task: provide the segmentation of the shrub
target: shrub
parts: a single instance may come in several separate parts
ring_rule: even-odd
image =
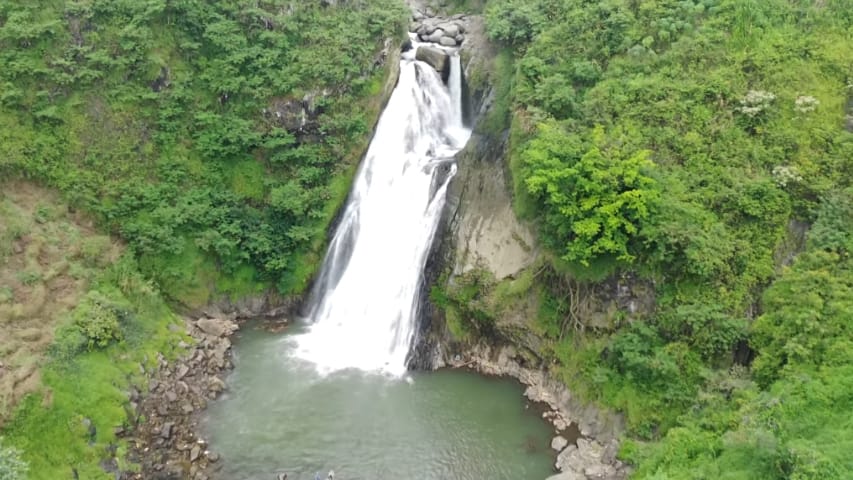
[[[85,298],[75,310],[73,316],[74,324],[85,337],[87,346],[90,350],[105,347],[113,341],[122,340],[122,334],[119,321],[120,308],[98,291],[90,291]]]
[[[14,447],[8,446],[4,446],[0,438],[0,480],[22,480],[26,478],[26,474],[28,470],[28,466],[26,462],[21,459],[21,452]]]

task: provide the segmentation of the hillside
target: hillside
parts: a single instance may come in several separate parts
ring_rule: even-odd
[[[853,405],[850,384],[853,296],[850,255],[853,250],[853,123],[853,11],[849,2],[661,1],[492,0],[485,3],[486,31],[503,49],[490,74],[495,84],[492,114],[478,127],[479,133],[499,151],[508,130],[507,160],[513,186],[516,215],[534,226],[541,250],[534,265],[505,279],[489,268],[457,270],[433,289],[433,301],[445,312],[450,336],[465,345],[484,337],[520,347],[523,361],[544,365],[587,401],[624,415],[627,429],[619,457],[635,466],[634,478],[819,479],[848,477],[853,467],[844,449],[853,442],[853,427],[845,414]],[[492,168],[486,159],[475,168]]]

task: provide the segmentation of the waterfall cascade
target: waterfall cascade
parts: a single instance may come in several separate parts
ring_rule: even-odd
[[[461,68],[458,52],[450,51],[451,69],[447,87],[434,68],[413,58],[419,43],[414,42],[414,48],[402,56],[399,81],[382,115],[327,253],[307,310],[311,325],[306,333],[296,337],[295,355],[316,365],[322,373],[350,369],[401,375],[406,371],[406,360],[416,327],[418,298],[426,259],[444,204],[447,185],[457,170],[452,158],[467,142],[471,132],[463,126]]]

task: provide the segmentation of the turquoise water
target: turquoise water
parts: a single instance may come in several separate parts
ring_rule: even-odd
[[[288,480],[313,479],[316,472],[336,471],[336,480],[383,480],[388,479],[457,480],[542,480],[552,473],[553,454],[548,448],[552,429],[524,402],[522,387],[512,380],[487,378],[464,371],[415,372],[403,380],[354,372],[341,372],[322,377],[310,365],[290,357],[294,342],[290,334],[271,334],[251,329],[241,332],[235,347],[235,370],[227,379],[229,391],[209,406],[203,428],[212,450],[221,454],[223,468],[216,476],[222,479],[275,479],[278,473],[288,473]]]

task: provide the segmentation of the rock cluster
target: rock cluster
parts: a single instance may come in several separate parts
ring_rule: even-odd
[[[547,410],[541,416],[554,426],[555,436],[551,442],[551,448],[558,452],[555,464],[556,470],[560,472],[546,480],[624,480],[630,472],[630,467],[615,458],[619,446],[618,437],[623,428],[618,417],[601,412],[592,407],[581,407],[562,382],[553,378],[544,371],[523,366],[514,348],[509,346],[499,347],[479,345],[447,362],[449,366],[470,368],[486,375],[514,377],[527,387],[524,394],[530,401],[546,406]],[[566,437],[572,438],[570,427],[578,427],[579,436],[573,444]]]
[[[128,457],[141,465],[142,471],[135,474],[124,474],[125,479],[177,479],[208,480],[211,469],[216,469],[220,456],[209,449],[206,442],[197,435],[197,413],[206,408],[208,401],[216,399],[228,386],[220,376],[232,368],[230,336],[239,328],[231,319],[215,318],[201,318],[196,321],[186,320],[187,331],[195,341],[194,345],[180,344],[186,351],[178,361],[170,362],[160,355],[158,359],[158,369],[149,376],[148,393],[143,395],[137,390],[130,392],[130,413],[136,424],[126,431],[122,427],[115,432],[120,436],[129,436],[132,449]]]
[[[413,10],[412,21],[409,27],[409,31],[417,35],[418,40],[424,42],[435,43],[447,47],[454,47],[459,46],[465,41],[466,23],[466,15],[462,14],[457,14],[447,18],[434,15],[430,9],[422,10]]]
[[[420,42],[432,43],[437,45],[420,45],[415,53],[415,58],[432,66],[442,77],[443,81],[447,82],[450,70],[450,63],[447,48],[460,47],[465,40],[465,33],[468,28],[468,16],[459,14],[448,17],[437,16],[431,8],[414,6],[412,10],[412,22],[409,29]],[[404,52],[411,48],[411,41],[403,45]]]

